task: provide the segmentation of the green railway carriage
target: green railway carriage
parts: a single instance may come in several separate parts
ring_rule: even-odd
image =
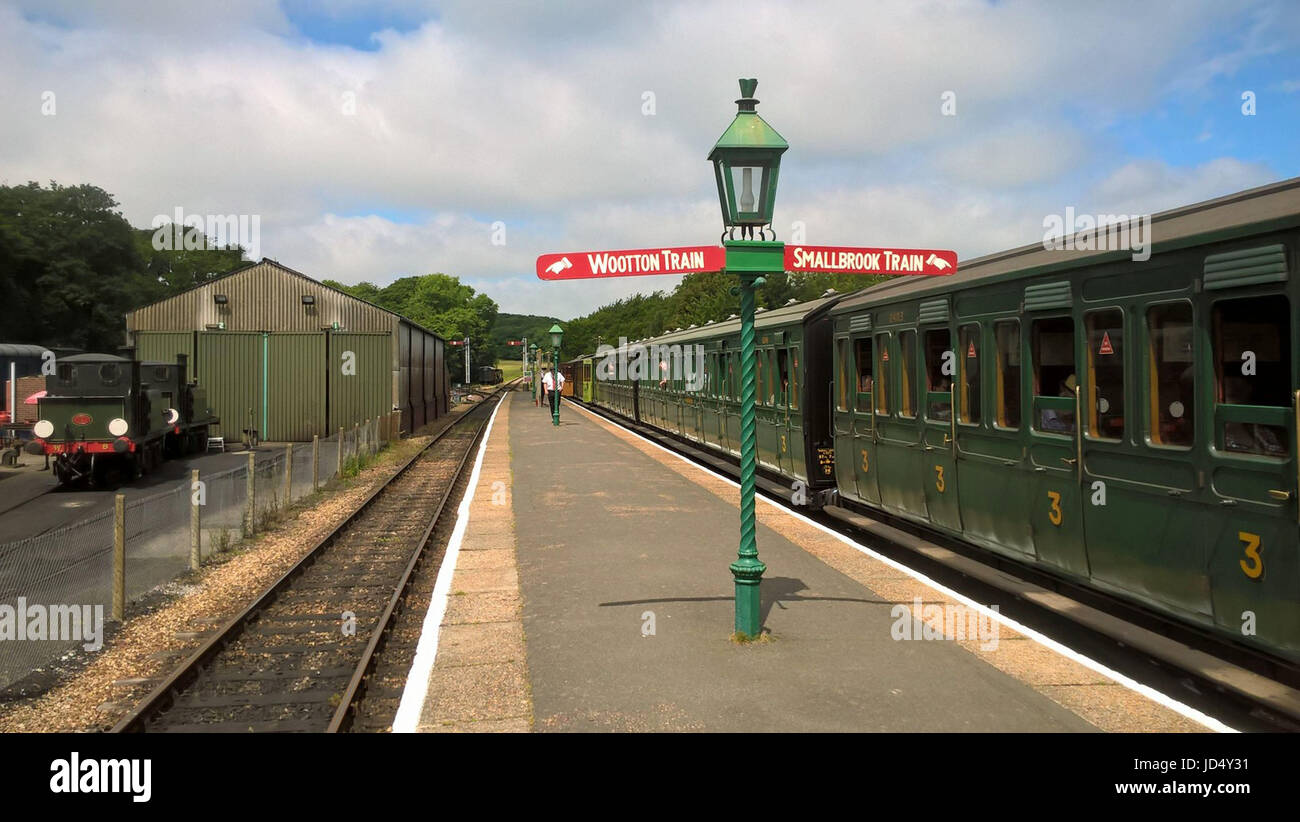
[[[1074,581],[1130,600],[1276,656],[1300,661],[1300,292],[1300,183],[1298,178],[1149,217],[1146,254],[1119,247],[1120,231],[1072,236],[1055,249],[1039,244],[967,261],[951,277],[903,277],[857,292],[757,314],[758,453],[761,470],[788,483],[810,478],[809,505],[835,504],[905,519]],[[739,323],[733,319],[597,352],[594,404],[734,456],[739,448]],[[702,386],[673,371],[672,351],[700,345],[704,353]],[[648,350],[658,352],[634,368],[636,353]]]
[[[597,403],[715,450],[738,456],[740,441],[740,322],[734,318],[631,343],[616,349],[603,348],[597,355]],[[828,358],[805,356],[805,350],[827,350],[831,331],[828,310],[840,297],[828,297],[757,313],[755,325],[757,398],[756,414],[757,452],[760,469],[806,484],[810,493],[833,486],[829,417],[824,413],[809,413],[809,409],[825,409],[831,377]]]
[[[1156,215],[1151,221],[1152,255],[1141,261],[1129,250],[1051,250],[1040,244],[964,262],[952,278],[899,278],[858,293],[833,308],[833,430],[837,488],[842,499],[929,525],[994,551],[1039,565],[1293,658],[1300,657],[1300,516],[1297,506],[1297,424],[1300,420],[1300,357],[1295,356],[1300,287],[1295,274],[1300,245],[1300,179]]]

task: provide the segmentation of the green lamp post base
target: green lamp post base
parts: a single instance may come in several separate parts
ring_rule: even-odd
[[[754,639],[760,635],[762,623],[761,615],[761,578],[767,567],[756,557],[742,557],[729,566],[734,578],[735,592],[735,631],[739,640]]]

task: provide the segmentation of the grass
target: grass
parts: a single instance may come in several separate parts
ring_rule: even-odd
[[[521,359],[506,359],[496,361],[496,367],[501,369],[504,381],[508,382],[521,376],[522,374],[522,364]]]

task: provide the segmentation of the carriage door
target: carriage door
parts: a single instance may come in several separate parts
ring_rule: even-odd
[[[853,382],[854,364],[850,339],[846,336],[836,336],[833,344],[834,368],[834,382],[832,388],[832,433],[835,452],[835,478],[837,487],[843,492],[853,492],[855,488],[855,467],[859,458],[854,429],[854,419],[850,409],[854,390]]]
[[[1079,461],[1081,445],[1078,420],[1080,400],[1077,361],[1075,323],[1071,315],[1033,318],[1030,323],[1031,406],[1029,460],[1033,489],[1029,509],[1035,551],[1041,560],[1073,573],[1083,575],[1088,573],[1080,486]],[[1026,307],[1033,306],[1029,291],[1050,286],[1027,287]],[[1069,297],[1068,284],[1064,284],[1065,300]]]
[[[961,531],[960,509],[958,493],[955,436],[952,401],[956,372],[956,357],[949,327],[926,327],[922,333],[925,386],[923,445],[924,456],[922,481],[931,523],[955,531]],[[947,312],[946,300],[941,302],[945,317]],[[929,304],[922,304],[922,318]]]
[[[880,504],[880,494],[875,471],[876,446],[875,441],[875,398],[876,384],[874,370],[876,359],[875,347],[869,332],[870,326],[868,317],[867,330],[852,339],[853,362],[854,368],[846,374],[851,382],[849,396],[857,399],[852,405],[852,445],[854,458],[852,464],[858,497],[874,504]]]
[[[1238,259],[1251,252],[1236,252],[1207,258],[1205,282],[1211,305],[1209,333],[1213,364],[1213,442],[1210,483],[1219,523],[1209,559],[1214,611],[1219,623],[1235,631],[1243,628],[1247,610],[1253,614],[1255,635],[1260,640],[1295,647],[1300,624],[1294,598],[1300,585],[1300,561],[1296,556],[1297,502],[1296,424],[1300,416],[1293,363],[1292,304],[1282,285],[1242,288],[1229,296],[1214,287],[1227,285],[1211,277],[1213,261],[1225,258],[1218,268],[1238,267],[1250,274],[1269,264],[1285,278],[1282,247],[1274,245],[1275,255],[1267,255],[1268,247],[1256,251],[1253,258]]]

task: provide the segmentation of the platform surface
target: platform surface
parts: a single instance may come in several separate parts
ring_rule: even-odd
[[[424,637],[402,699],[408,715],[393,729],[425,731],[787,731],[968,732],[1206,731],[1208,727],[1172,703],[1151,698],[1111,679],[1103,669],[1000,625],[995,643],[943,629],[945,613],[962,607],[950,593],[779,506],[758,501],[758,552],[768,568],[762,583],[763,639],[743,644],[733,642],[733,582],[728,566],[736,556],[739,528],[738,490],[729,483],[566,401],[558,428],[527,394],[512,391],[499,409],[478,459],[479,471],[461,508],[463,535],[452,538],[424,624]],[[923,633],[918,617],[941,630]],[[913,639],[898,637],[904,623]]]
[[[896,641],[891,636],[893,601],[841,574],[770,528],[759,525],[757,537],[761,559],[769,566],[762,583],[765,642],[737,645],[729,637],[733,622],[733,583],[727,566],[735,558],[739,532],[738,507],[685,480],[575,407],[565,406],[557,429],[543,409],[524,408],[516,397],[509,426],[524,627],[537,730],[880,731],[1089,731],[1092,725],[950,641]],[[642,635],[652,613],[655,634]]]

